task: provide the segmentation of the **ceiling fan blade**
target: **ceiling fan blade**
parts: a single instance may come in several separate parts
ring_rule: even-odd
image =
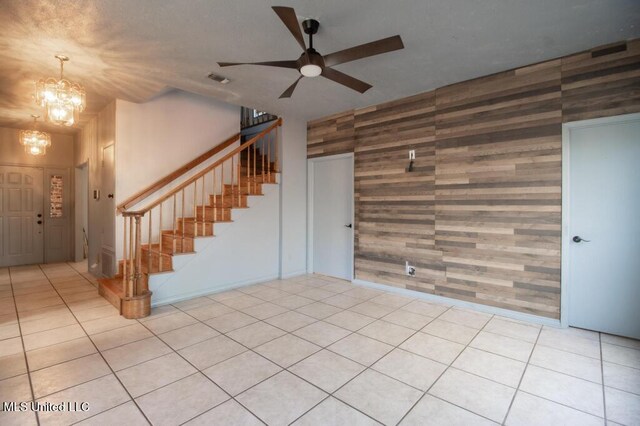
[[[284,98],[290,98],[294,91],[298,83],[303,76],[300,76],[294,83],[281,94],[279,98],[281,99]]]
[[[241,65],[257,65],[270,66],[284,68],[288,68],[297,69],[297,61],[266,61],[268,62],[244,63],[222,62],[218,62],[218,66],[223,67]]]
[[[323,58],[326,66],[332,66],[372,56],[397,50],[403,49],[404,45],[400,36],[396,35],[391,37],[364,44],[326,55]]]
[[[373,86],[341,72],[331,68],[325,67],[322,72],[322,76],[335,82],[343,85],[361,93],[365,92]]]
[[[304,40],[294,9],[290,7],[274,6],[272,8],[282,21],[289,30],[303,50],[306,51],[306,46]]]

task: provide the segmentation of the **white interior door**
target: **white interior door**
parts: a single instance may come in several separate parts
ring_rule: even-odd
[[[37,168],[13,166],[0,166],[0,267],[27,264],[43,263],[43,170]]]
[[[351,280],[353,275],[353,156],[346,157],[342,156],[337,158],[325,158],[309,161],[312,168],[313,226],[313,272],[344,279]]]
[[[640,226],[640,118],[635,119],[570,129],[569,150],[569,210],[568,233],[565,238],[569,251],[569,304],[568,309],[569,325],[594,330],[625,336],[640,338]]]

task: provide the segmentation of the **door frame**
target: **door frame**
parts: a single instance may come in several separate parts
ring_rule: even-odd
[[[569,293],[571,290],[571,286],[569,274],[571,233],[569,233],[570,229],[570,188],[571,184],[570,179],[570,140],[571,130],[580,128],[597,127],[603,125],[640,120],[640,113],[629,114],[563,123],[562,128],[562,216],[561,258],[560,321],[561,326],[565,328],[569,326]]]
[[[90,172],[90,161],[88,157],[85,161],[75,166],[73,170],[74,174],[74,202],[73,235],[73,261],[78,262],[88,260],[88,247],[87,250],[87,255],[86,260],[77,255],[82,252],[82,248],[78,248],[83,246],[83,236],[78,236],[78,226],[84,215],[81,210],[86,208],[86,218],[87,226],[85,230],[88,237],[89,209],[89,204],[91,197]],[[86,193],[82,194],[82,183],[79,178],[80,173],[85,174],[86,187]]]
[[[350,252],[351,274],[350,280],[353,281],[355,275],[354,271],[355,263],[354,257],[355,249],[355,181],[354,176],[355,172],[354,153],[346,153],[327,156],[311,158],[307,159],[307,170],[308,174],[307,185],[307,273],[314,273],[313,261],[314,225],[313,227],[314,211],[314,194],[315,174],[314,167],[317,163],[347,158],[351,158],[351,175],[352,189],[351,222],[353,225],[351,236]]]

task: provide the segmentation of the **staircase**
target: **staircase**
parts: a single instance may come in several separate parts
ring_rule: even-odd
[[[150,315],[152,293],[149,289],[149,278],[154,274],[173,273],[174,256],[195,253],[195,239],[205,237],[214,237],[216,223],[231,222],[232,209],[248,209],[248,197],[263,196],[263,185],[277,184],[278,167],[278,146],[277,129],[283,124],[280,118],[270,126],[182,183],[160,195],[156,195],[161,189],[174,186],[185,173],[185,167],[162,179],[162,185],[156,184],[150,186],[153,190],[146,189],[120,205],[126,207],[131,199],[137,203],[135,207],[119,209],[124,217],[123,242],[123,258],[118,263],[118,272],[116,276],[99,280],[99,293],[120,310],[121,315],[127,318],[140,318]],[[142,208],[136,208],[142,196],[146,199],[155,199]]]

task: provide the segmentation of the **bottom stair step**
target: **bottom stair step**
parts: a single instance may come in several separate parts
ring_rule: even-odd
[[[151,292],[147,290],[136,296],[131,298],[125,298],[122,277],[117,277],[99,279],[99,294],[117,308],[122,316],[129,319],[133,319],[142,318],[150,315],[151,309]]]
[[[99,294],[102,296],[119,310],[121,306],[121,301],[124,297],[124,293],[123,286],[122,277],[116,277],[114,278],[108,278],[98,279],[99,285]]]

